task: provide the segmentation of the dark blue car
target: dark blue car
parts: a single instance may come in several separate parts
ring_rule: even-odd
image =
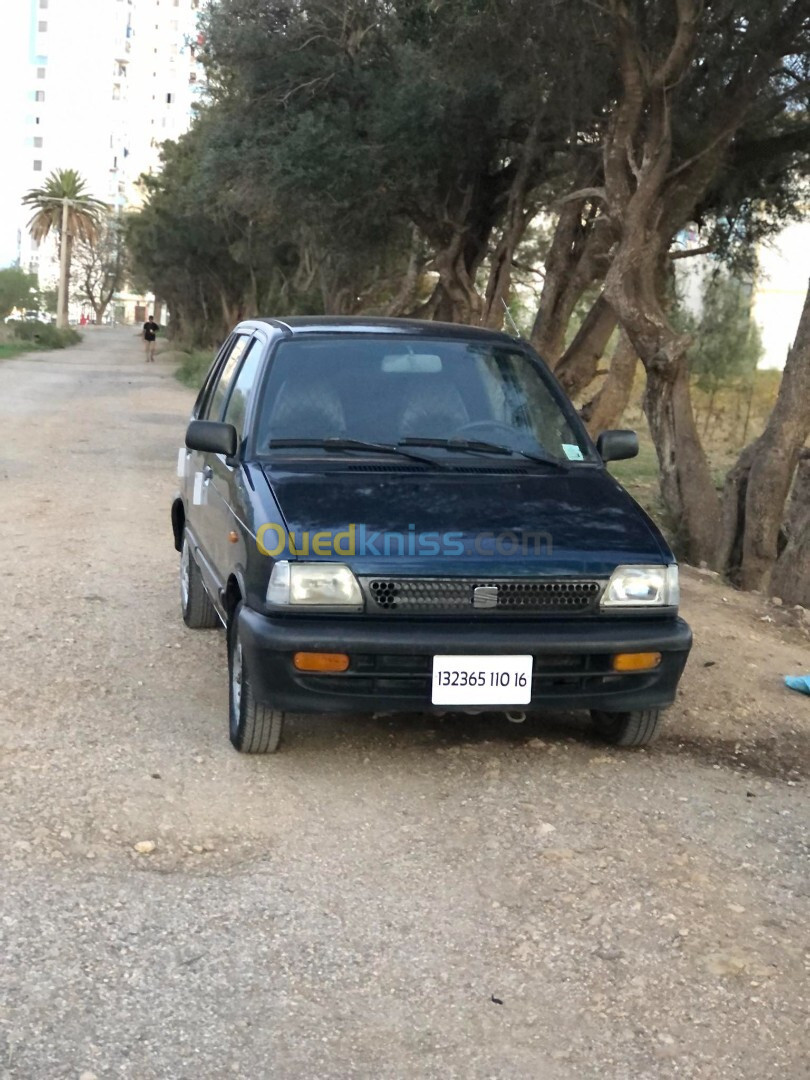
[[[519,720],[529,709],[587,709],[603,737],[624,747],[647,744],[657,732],[662,709],[672,703],[691,644],[690,628],[678,617],[678,571],[672,552],[656,526],[605,468],[605,462],[637,453],[635,433],[605,431],[594,444],[552,374],[528,345],[492,331],[402,319],[256,319],[239,324],[218,353],[197,400],[177,466],[181,489],[171,509],[175,544],[181,555],[181,601],[184,621],[192,628],[226,627],[230,678],[230,738],[237,749],[252,753],[276,751],[285,720],[296,713],[499,711]]]

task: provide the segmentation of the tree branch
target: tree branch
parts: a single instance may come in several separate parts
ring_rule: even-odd
[[[672,260],[676,260],[713,253],[716,249],[713,245],[704,245],[693,249],[682,249],[670,252],[668,257]]]
[[[701,0],[675,0],[678,19],[676,34],[668,55],[664,62],[653,75],[651,81],[651,88],[657,90],[665,90],[670,86],[678,82],[685,72],[696,36],[697,26],[703,7]]]
[[[583,200],[587,198],[597,198],[606,201],[607,197],[606,192],[604,187],[586,187],[570,193],[558,199],[556,204],[561,206],[579,200]]]

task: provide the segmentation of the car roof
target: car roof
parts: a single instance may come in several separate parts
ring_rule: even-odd
[[[311,334],[397,334],[469,341],[471,339],[501,343],[514,343],[515,339],[504,333],[490,329],[459,324],[412,319],[395,318],[320,316],[294,316],[286,318],[258,317],[241,322],[235,329],[253,329],[262,324],[270,325],[281,330],[288,336]]]

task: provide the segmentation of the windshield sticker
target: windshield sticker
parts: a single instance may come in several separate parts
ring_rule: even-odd
[[[579,461],[584,460],[583,453],[579,446],[572,444],[567,444],[563,443],[562,446],[564,453],[569,460],[574,460]]]

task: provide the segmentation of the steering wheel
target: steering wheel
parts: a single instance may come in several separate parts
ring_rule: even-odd
[[[465,423],[453,432],[453,437],[459,437],[469,435],[473,435],[477,432],[482,433],[486,430],[508,432],[513,439],[517,433],[514,428],[505,423],[493,420],[476,420]]]

